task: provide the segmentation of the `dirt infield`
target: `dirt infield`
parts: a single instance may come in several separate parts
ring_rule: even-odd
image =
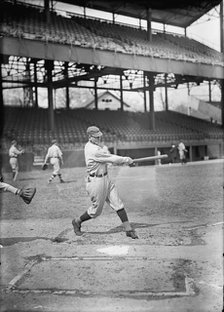
[[[15,183],[18,187],[29,185],[37,187],[37,193],[31,205],[27,205],[10,193],[1,193],[1,255],[2,268],[1,287],[2,302],[1,311],[204,311],[215,312],[222,311],[223,301],[223,168],[224,163],[220,160],[194,163],[156,166],[128,167],[110,167],[110,175],[115,181],[120,196],[124,202],[131,222],[139,236],[139,240],[132,240],[126,236],[115,212],[106,205],[101,216],[83,224],[84,236],[76,237],[72,229],[71,220],[85,211],[90,204],[85,188],[85,168],[63,169],[63,173],[66,183],[61,184],[56,180],[50,185],[46,184],[52,170],[43,171],[39,170],[19,174],[19,180]],[[5,174],[5,180],[11,183],[9,175]]]

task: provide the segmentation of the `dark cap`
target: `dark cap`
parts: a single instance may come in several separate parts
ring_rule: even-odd
[[[12,143],[12,145],[17,143],[17,141],[16,140],[12,140],[11,145]]]
[[[57,143],[57,140],[56,139],[52,139],[51,143],[53,144]]]
[[[87,135],[94,137],[99,137],[103,135],[99,128],[95,126],[91,126],[87,128]]]

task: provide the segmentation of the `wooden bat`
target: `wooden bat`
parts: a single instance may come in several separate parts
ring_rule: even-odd
[[[166,154],[162,154],[164,155],[152,156],[141,158],[139,158],[133,159],[133,163],[141,162],[152,161],[156,160],[161,159],[167,158],[169,156]]]

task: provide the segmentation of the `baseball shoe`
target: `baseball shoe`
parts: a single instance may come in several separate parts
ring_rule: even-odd
[[[60,183],[64,183],[66,182],[62,179],[61,178]]]
[[[73,227],[74,231],[77,236],[81,236],[83,233],[81,231],[81,225],[74,219],[72,222]]]
[[[131,231],[126,231],[126,235],[127,237],[131,237],[133,239],[138,239],[138,237],[135,231],[133,230],[129,230]]]

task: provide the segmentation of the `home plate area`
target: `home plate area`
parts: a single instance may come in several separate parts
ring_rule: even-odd
[[[103,255],[76,257],[77,256],[65,257],[48,257],[42,256],[36,257],[28,263],[24,271],[10,283],[9,292],[26,293],[65,295],[76,296],[117,297],[129,297],[138,299],[150,298],[192,296],[196,294],[196,288],[193,280],[184,273],[180,268],[186,267],[190,265],[186,260],[180,259],[174,259],[170,260],[164,259],[157,260],[142,256],[125,256],[127,246],[113,246],[109,246],[98,250]]]

